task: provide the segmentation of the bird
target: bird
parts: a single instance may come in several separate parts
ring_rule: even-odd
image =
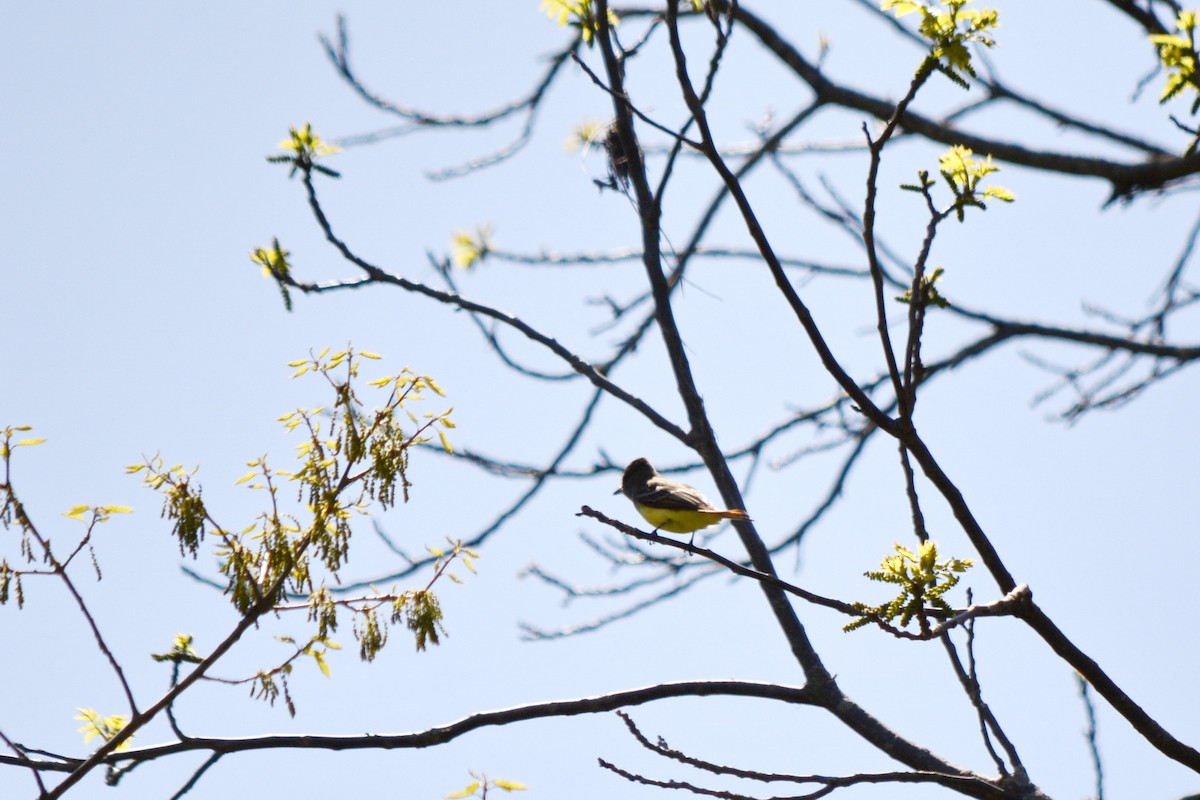
[[[751,521],[747,512],[741,509],[722,510],[715,507],[695,487],[666,478],[657,472],[646,458],[640,457],[631,462],[624,471],[620,488],[613,494],[623,494],[632,501],[636,509],[646,521],[655,526],[655,533],[660,530],[680,534],[694,533],[698,530],[716,524],[723,519]]]

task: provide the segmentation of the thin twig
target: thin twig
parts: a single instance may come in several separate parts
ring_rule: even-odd
[[[1090,695],[1089,685],[1086,679],[1077,673],[1075,676],[1081,699],[1084,705],[1087,722],[1087,728],[1084,734],[1092,761],[1095,778],[1095,800],[1104,800],[1104,781],[1103,764],[1099,750],[1096,711]]]

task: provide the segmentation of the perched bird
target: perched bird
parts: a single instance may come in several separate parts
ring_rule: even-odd
[[[623,494],[632,501],[637,510],[655,529],[675,533],[690,533],[715,524],[723,519],[749,520],[747,513],[742,509],[721,510],[715,507],[696,489],[686,484],[668,479],[659,474],[646,458],[638,458],[629,464],[623,474],[621,486],[614,494]]]

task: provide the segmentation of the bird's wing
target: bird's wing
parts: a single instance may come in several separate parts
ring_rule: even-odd
[[[655,508],[686,510],[709,510],[713,508],[710,502],[699,492],[688,485],[657,477],[646,484],[645,491],[637,494],[636,501]]]

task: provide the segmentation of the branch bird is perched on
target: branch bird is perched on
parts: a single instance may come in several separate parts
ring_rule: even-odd
[[[629,464],[623,474],[621,486],[614,494],[623,494],[632,501],[637,510],[647,522],[655,526],[655,532],[660,530],[675,533],[690,533],[715,524],[723,519],[749,520],[747,513],[740,509],[721,510],[716,508],[696,489],[686,484],[668,479],[659,474],[646,458],[638,458]]]

